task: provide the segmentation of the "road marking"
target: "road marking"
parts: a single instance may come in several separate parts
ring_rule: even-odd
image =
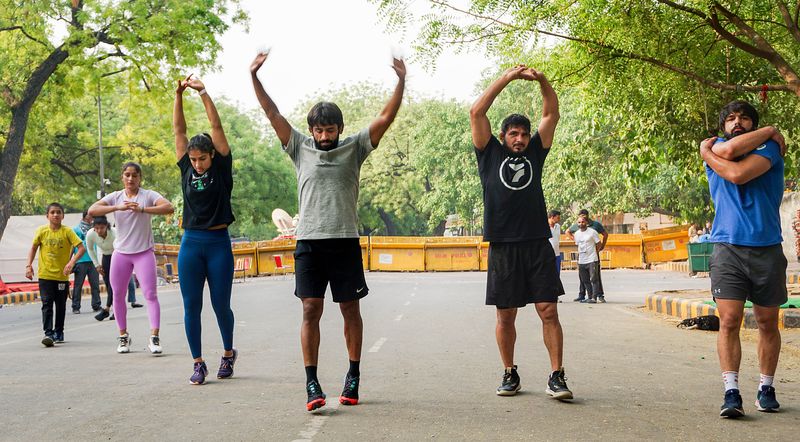
[[[402,319],[403,315],[404,314],[400,314],[393,320],[398,321],[400,321]]]
[[[374,353],[378,352],[384,343],[388,340],[386,337],[382,337],[367,351],[370,353]]]
[[[326,414],[314,414],[309,421],[305,428],[298,433],[299,438],[292,441],[293,442],[310,442],[319,433],[326,421],[330,416],[331,412],[335,411],[339,406],[338,399],[328,407],[326,402],[326,408],[320,409],[321,412],[330,411]]]
[[[410,305],[410,301],[406,301],[404,305],[405,306],[406,306]]]

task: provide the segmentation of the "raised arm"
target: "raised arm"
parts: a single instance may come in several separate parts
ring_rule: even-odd
[[[713,152],[712,147],[717,137],[713,137],[705,140],[700,144],[700,152],[701,156],[707,165],[722,178],[734,184],[744,184],[760,176],[768,171],[771,166],[770,160],[760,155],[750,155],[739,161],[733,161],[727,160],[717,155]]]
[[[406,72],[406,68],[403,60],[395,58],[392,66],[398,77],[398,82],[392,96],[383,109],[377,118],[370,123],[369,130],[370,140],[373,147],[377,147],[383,136],[394,120],[401,105],[404,92]]]
[[[472,137],[474,146],[479,150],[485,149],[491,137],[491,126],[488,118],[486,114],[496,98],[505,87],[512,81],[519,78],[523,78],[522,73],[528,68],[523,65],[519,65],[508,69],[492,83],[479,97],[472,106],[470,110],[470,121]]]
[[[543,101],[542,116],[538,127],[538,131],[544,148],[549,149],[552,145],[557,124],[560,118],[558,98],[554,90],[546,78],[542,73],[531,68],[529,69],[535,80],[539,82]]]
[[[192,76],[190,75],[184,80],[179,80],[175,93],[176,93],[173,112],[173,132],[175,137],[176,157],[179,161],[186,153],[188,144],[187,130],[183,106],[183,93],[188,85],[188,79]]]
[[[230,148],[222,126],[220,117],[214,103],[210,96],[206,91],[204,84],[198,79],[190,79],[187,86],[199,92],[211,127],[211,134],[212,142],[216,151],[221,155],[226,156],[230,154]]]
[[[781,151],[781,155],[785,155],[786,149],[785,140],[781,133],[774,126],[766,126],[753,131],[742,134],[720,143],[714,144],[711,149],[714,154],[726,160],[734,160],[750,152],[764,143],[771,139],[775,141],[779,144]]]
[[[251,64],[250,69],[253,86],[258,100],[267,117],[276,133],[281,143],[284,145],[288,144],[292,131],[291,125],[288,122],[280,113],[276,105],[264,89],[262,84],[258,78],[257,73],[267,58],[268,53],[260,53]]]

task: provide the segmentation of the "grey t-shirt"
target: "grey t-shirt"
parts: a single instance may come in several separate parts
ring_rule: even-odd
[[[296,231],[296,236],[298,240],[344,238],[358,238],[357,202],[359,191],[360,167],[373,149],[369,135],[369,129],[365,128],[356,134],[339,140],[339,144],[335,149],[328,151],[319,150],[315,147],[313,138],[292,128],[292,133],[288,142],[283,148],[293,161],[295,165],[298,183],[299,215],[300,219]]]

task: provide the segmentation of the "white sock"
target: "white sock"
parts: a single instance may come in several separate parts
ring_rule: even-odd
[[[762,374],[760,374],[760,380],[759,389],[760,391],[763,386],[773,386],[774,376],[770,376]]]
[[[739,389],[738,382],[738,372],[732,371],[726,371],[722,373],[725,391],[732,389]]]

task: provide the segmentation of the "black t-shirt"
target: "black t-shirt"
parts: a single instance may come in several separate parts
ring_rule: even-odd
[[[491,242],[518,242],[551,237],[541,182],[543,165],[549,150],[543,148],[540,136],[537,131],[532,137],[526,150],[519,154],[515,154],[501,144],[496,137],[492,136],[484,150],[475,149],[483,191],[484,207],[484,240]]]
[[[235,220],[231,206],[231,194],[233,186],[232,169],[232,153],[225,156],[215,151],[212,161],[211,167],[199,176],[192,166],[187,152],[177,163],[181,170],[182,178],[182,190],[184,199],[183,216],[183,229],[205,230],[216,225],[230,224]]]

